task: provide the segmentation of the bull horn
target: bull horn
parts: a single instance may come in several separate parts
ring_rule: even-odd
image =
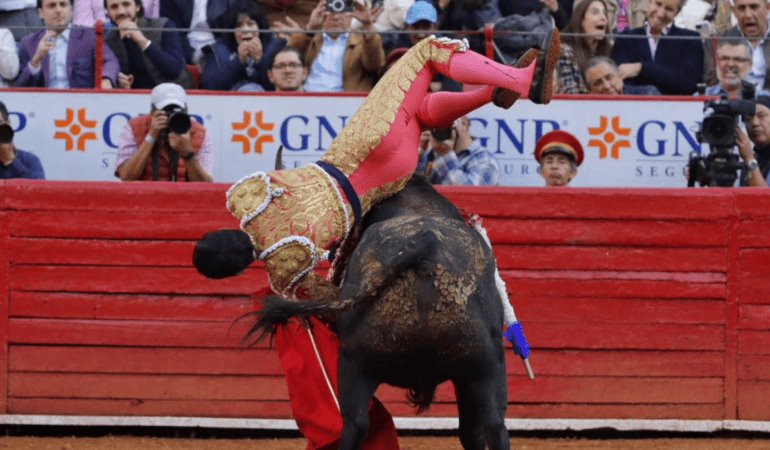
[[[283,146],[281,145],[278,150],[275,159],[275,170],[282,170],[285,168],[283,164],[282,157]]]

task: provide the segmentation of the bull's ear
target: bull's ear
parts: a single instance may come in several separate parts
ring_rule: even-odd
[[[276,155],[275,162],[275,170],[282,170],[285,168],[282,159],[282,155],[283,147],[284,146],[280,145]]]
[[[248,267],[255,259],[253,246],[249,237],[246,233],[240,230],[220,230],[207,233],[201,240],[196,243],[193,255],[193,264],[200,273],[208,278],[219,279],[236,275]]]

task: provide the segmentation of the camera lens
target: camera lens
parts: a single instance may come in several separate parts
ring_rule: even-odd
[[[0,124],[0,144],[7,144],[13,141],[14,134],[14,130],[10,125],[6,124]]]
[[[188,132],[191,128],[192,124],[191,119],[189,115],[183,111],[176,111],[169,116],[168,125],[168,129],[172,132],[178,134],[184,134]]]

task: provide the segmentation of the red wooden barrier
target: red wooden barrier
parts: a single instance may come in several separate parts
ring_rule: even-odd
[[[512,300],[534,350],[531,357],[538,378],[527,381],[519,361],[508,351],[510,417],[553,418],[725,419],[770,420],[770,330],[770,233],[770,191],[743,189],[658,190],[497,188],[449,188],[442,191],[461,207],[483,215]],[[240,277],[217,281],[201,278],[190,263],[193,242],[210,229],[237,226],[224,207],[225,185],[145,183],[81,183],[14,180],[0,183],[0,388],[5,388],[0,403],[5,414],[120,415],[291,418],[277,354],[263,345],[246,350],[238,344],[247,324],[232,321],[257,305],[249,295],[267,283],[263,266],[256,264]],[[454,394],[450,386],[442,385],[427,416],[455,416]],[[413,416],[401,390],[382,386],[379,394],[396,416]]]

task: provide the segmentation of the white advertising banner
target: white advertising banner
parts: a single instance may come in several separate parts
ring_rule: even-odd
[[[684,168],[691,152],[702,152],[695,135],[703,117],[703,100],[695,98],[660,98],[611,100],[594,97],[556,99],[546,106],[521,101],[506,111],[490,104],[471,113],[471,134],[496,156],[500,165],[503,186],[539,186],[543,184],[533,157],[534,146],[540,136],[554,129],[563,129],[575,134],[584,146],[585,159],[572,185],[587,187],[685,187]],[[189,94],[189,113],[205,125],[214,143],[215,159],[214,179],[218,182],[232,182],[257,170],[272,170],[278,145],[284,145],[284,160],[287,167],[303,165],[319,158],[363,100],[362,96],[336,95],[295,95],[194,92]],[[9,109],[17,147],[33,152],[40,157],[48,180],[114,180],[115,163],[120,132],[130,117],[149,113],[149,92],[58,92],[3,90],[0,98]],[[709,151],[704,143],[704,154]]]

